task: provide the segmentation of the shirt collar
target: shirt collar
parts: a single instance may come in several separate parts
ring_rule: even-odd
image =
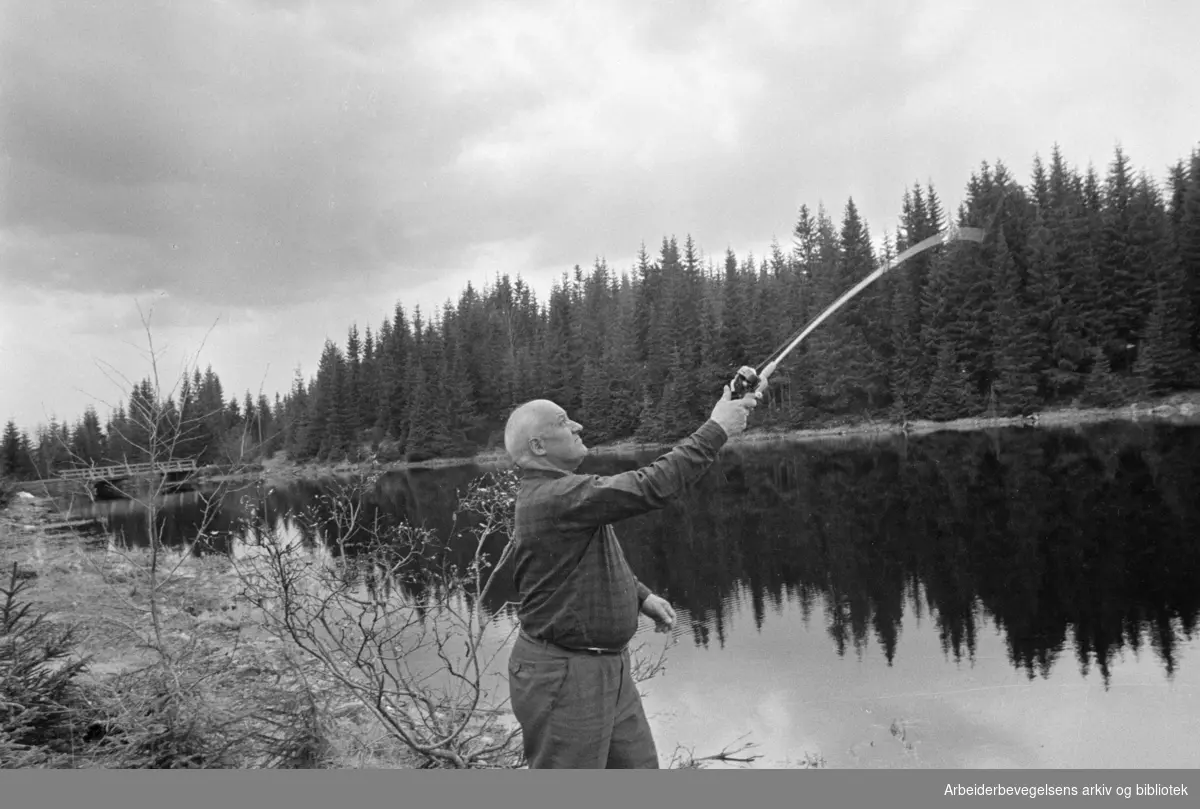
[[[572,474],[547,462],[536,459],[530,459],[518,466],[521,477],[538,476],[560,477]]]

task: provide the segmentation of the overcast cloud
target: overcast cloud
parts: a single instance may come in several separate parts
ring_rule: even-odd
[[[0,415],[31,429],[53,414],[74,419],[90,401],[102,411],[122,393],[105,375],[143,376],[136,302],[151,308],[168,371],[196,352],[220,373],[228,392],[286,390],[296,366],[311,375],[325,337],[343,341],[350,322],[375,326],[397,301],[427,309],[501,273],[522,274],[543,297],[555,276],[600,256],[625,271],[643,240],[653,250],[664,235],[691,233],[709,255],[761,253],[775,236],[785,245],[798,205],[824,203],[836,217],[852,195],[876,237],[894,227],[904,187],[931,180],[951,206],[980,160],[1002,159],[1024,180],[1033,155],[1059,143],[1072,163],[1105,166],[1119,141],[1137,166],[1162,179],[1168,166],[1200,143],[1198,4],[1190,2],[841,2],[457,2],[205,0],[184,3],[0,0]]]

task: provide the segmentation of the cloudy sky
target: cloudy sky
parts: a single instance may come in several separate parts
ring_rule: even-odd
[[[1135,164],[1157,178],[1200,143],[1200,57],[1194,43],[1200,5],[1189,0],[1042,2],[863,1],[517,2],[362,0],[195,0],[181,1],[0,0],[0,416],[30,429],[54,416],[74,420],[90,402],[103,414],[148,367],[139,310],[150,314],[162,375],[173,376],[188,362],[211,363],[230,392],[286,390],[297,366],[311,376],[325,338],[343,341],[350,322],[375,326],[398,301],[428,310],[499,273],[521,274],[544,296],[558,274],[603,255],[618,271],[628,269],[640,244],[691,233],[708,256],[760,254],[775,237],[785,245],[798,205],[823,203],[837,215],[853,196],[876,237],[894,227],[904,187],[931,181],[952,207],[979,161],[1002,159],[1025,180],[1033,156],[1059,143],[1072,164],[1105,166],[1119,141]]]

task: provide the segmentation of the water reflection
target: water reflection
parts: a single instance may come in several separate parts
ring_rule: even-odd
[[[1008,663],[1030,681],[1065,665],[1109,683],[1115,658],[1149,649],[1169,680],[1181,664],[1177,649],[1195,638],[1200,600],[1200,429],[1115,423],[1071,431],[1023,430],[947,433],[861,442],[734,448],[727,452],[686,501],[627,523],[618,530],[628,558],[641,579],[691,617],[684,630],[698,649],[727,647],[731,639],[731,613],[745,613],[752,620],[735,631],[761,633],[773,622],[796,634],[817,625],[838,656],[862,659],[874,645],[887,668],[897,665],[903,633],[928,625],[945,660],[971,664],[980,653],[980,637],[999,633]],[[328,498],[348,479],[246,486],[212,502],[210,492],[183,493],[164,499],[159,528],[168,544],[188,543],[204,527],[216,551],[228,553],[266,529],[286,530],[307,548],[327,547],[342,523]],[[473,550],[461,535],[470,526],[453,513],[457,495],[483,467],[393,472],[383,477],[363,502],[362,519],[386,527],[406,521],[432,529],[448,541],[453,561],[463,565]],[[89,507],[128,543],[146,544],[145,509],[126,501]],[[583,472],[609,473],[638,466],[653,454],[588,459]],[[502,575],[485,606],[496,611],[513,597],[510,578]]]
[[[1123,650],[1153,649],[1168,677],[1176,669],[1175,645],[1194,638],[1200,601],[1200,505],[1200,430],[1110,425],[1077,432],[944,433],[865,446],[802,446],[791,452],[750,452],[714,471],[690,501],[638,521],[621,532],[632,564],[646,582],[692,613],[697,644],[726,643],[728,607],[745,592],[757,631],[786,603],[796,603],[806,621],[819,608],[828,637],[840,654],[862,654],[868,638],[875,638],[888,664],[894,661],[906,611],[932,620],[945,655],[972,660],[980,633],[991,624],[1004,633],[1010,663],[1030,676],[1045,676],[1068,655],[1083,673],[1094,667],[1106,682],[1113,657]]]

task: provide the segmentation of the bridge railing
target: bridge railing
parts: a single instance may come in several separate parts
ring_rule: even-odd
[[[100,466],[81,467],[59,471],[58,477],[65,480],[79,479],[92,480],[107,480],[151,474],[164,474],[180,472],[194,472],[198,468],[194,459],[159,462],[146,462],[134,464],[123,464]]]

